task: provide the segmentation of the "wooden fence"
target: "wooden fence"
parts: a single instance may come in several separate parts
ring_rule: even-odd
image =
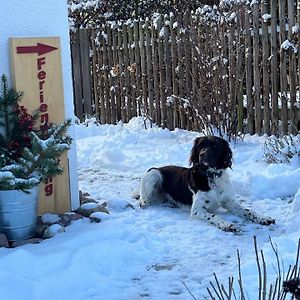
[[[150,20],[129,21],[103,25],[101,29],[83,29],[71,34],[74,87],[76,115],[81,119],[90,115],[96,115],[102,123],[115,123],[121,120],[125,122],[135,116],[142,115],[147,116],[157,123],[170,129],[179,128],[200,130],[209,124],[230,133],[255,133],[259,134],[296,133],[300,127],[299,102],[299,74],[300,58],[298,51],[300,12],[300,1],[287,0],[253,2],[252,6],[240,5],[223,12],[207,8],[198,11],[193,14],[158,16]]]

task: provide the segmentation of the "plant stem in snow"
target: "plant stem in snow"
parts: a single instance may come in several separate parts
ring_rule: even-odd
[[[182,282],[183,284],[187,290],[194,300],[197,300],[190,290],[187,286],[183,280]]]

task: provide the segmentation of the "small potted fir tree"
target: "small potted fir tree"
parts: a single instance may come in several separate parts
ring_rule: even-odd
[[[8,87],[6,75],[3,75],[1,79],[0,102],[0,232],[5,233],[9,240],[21,240],[33,236],[35,232],[35,227],[37,212],[38,188],[40,183],[48,178],[62,173],[63,171],[60,165],[60,157],[62,153],[70,148],[71,139],[66,132],[72,121],[68,120],[58,125],[48,124],[40,128],[36,128],[36,122],[38,118],[38,111],[32,115],[28,113],[27,109],[19,104],[22,94],[17,92],[12,88]]]

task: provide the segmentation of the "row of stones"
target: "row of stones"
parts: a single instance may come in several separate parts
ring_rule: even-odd
[[[62,214],[57,214],[47,213],[37,218],[36,233],[34,237],[27,239],[19,241],[15,241],[9,242],[5,234],[0,233],[0,247],[13,248],[27,244],[33,244],[40,243],[42,240],[50,238],[55,236],[56,234],[64,232],[66,227],[70,225],[74,221],[84,218],[89,218],[91,222],[100,223],[104,216],[109,214],[108,210],[105,203],[99,204],[94,200],[86,196],[89,194],[80,194],[81,205],[76,211]]]

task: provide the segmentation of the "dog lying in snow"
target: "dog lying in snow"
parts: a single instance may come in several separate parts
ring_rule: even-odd
[[[169,202],[178,206],[183,205],[187,205],[191,206],[191,217],[207,221],[224,231],[235,232],[240,231],[232,224],[227,222],[215,213],[218,207],[222,207],[234,214],[260,224],[265,225],[275,224],[275,220],[269,217],[264,217],[250,209],[243,207],[236,199],[231,182],[226,170],[232,166],[232,152],[227,141],[221,138],[213,136],[196,137],[190,156],[190,168],[174,166],[168,166],[156,168],[151,168],[142,178],[139,193],[136,198],[140,200],[140,204],[143,208],[153,204]]]

